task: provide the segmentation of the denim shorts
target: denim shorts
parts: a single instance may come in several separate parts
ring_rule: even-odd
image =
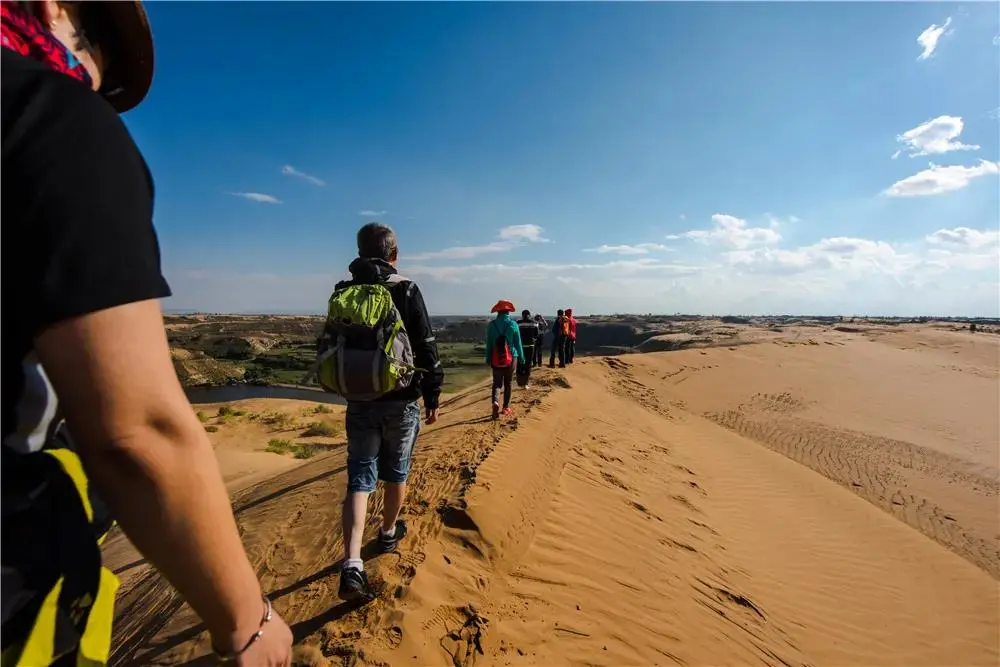
[[[389,483],[401,483],[406,481],[409,473],[413,447],[421,426],[421,408],[417,401],[373,401],[348,403],[346,417],[346,426],[348,445],[348,492],[371,492],[375,490],[377,478]]]

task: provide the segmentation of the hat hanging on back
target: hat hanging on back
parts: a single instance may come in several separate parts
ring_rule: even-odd
[[[493,306],[490,312],[495,313],[508,312],[506,313],[514,312],[515,308],[513,304],[509,301],[501,299]]]
[[[100,35],[96,41],[101,48],[107,51],[108,67],[104,74],[100,92],[120,114],[137,106],[145,97],[152,83],[154,67],[154,51],[151,30],[146,12],[140,0],[109,1],[105,0],[91,0],[81,4],[85,31],[90,34],[92,25]]]

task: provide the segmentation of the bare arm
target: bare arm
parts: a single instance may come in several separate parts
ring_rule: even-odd
[[[60,322],[43,331],[36,340],[36,350],[63,405],[84,466],[126,532],[141,552],[164,574],[203,619],[220,651],[242,646],[258,628],[262,614],[261,588],[243,549],[212,448],[177,379],[170,358],[159,303],[154,299],[103,310]]]

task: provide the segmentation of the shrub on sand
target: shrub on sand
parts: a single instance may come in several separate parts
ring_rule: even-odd
[[[273,439],[268,442],[266,449],[266,451],[273,453],[284,454],[292,450],[292,444],[289,440],[277,439]]]
[[[330,437],[338,435],[339,431],[337,428],[323,421],[313,421],[302,434],[303,437],[308,437],[321,436]]]

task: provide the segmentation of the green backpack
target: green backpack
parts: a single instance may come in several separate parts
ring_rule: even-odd
[[[355,284],[334,291],[328,302],[328,313],[323,335],[318,342],[316,363],[307,378],[315,375],[320,385],[326,390],[344,397],[347,401],[369,401],[410,385],[418,368],[413,365],[414,359],[411,343],[400,314],[393,301],[389,286],[406,280],[394,273],[384,284]]]

